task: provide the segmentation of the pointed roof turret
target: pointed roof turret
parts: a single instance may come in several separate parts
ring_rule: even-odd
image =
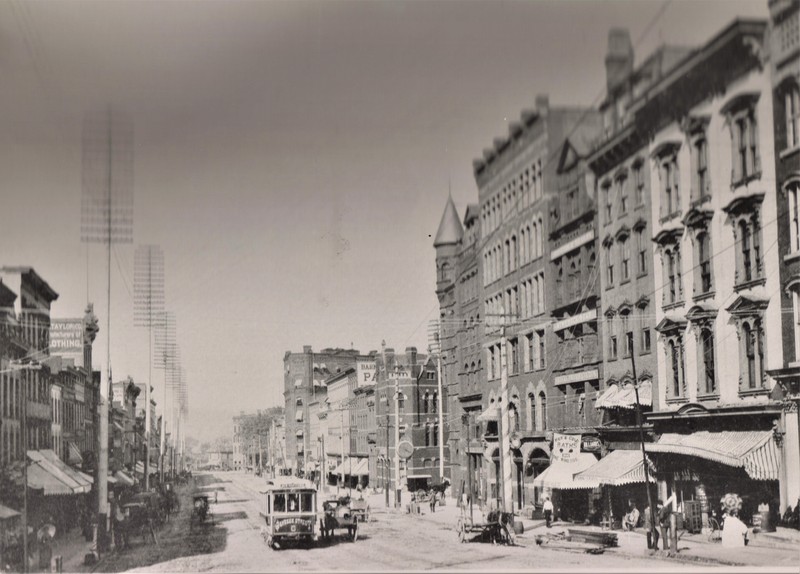
[[[434,242],[434,247],[457,244],[461,242],[463,235],[463,228],[451,195],[449,197],[444,212],[440,221],[439,227]]]

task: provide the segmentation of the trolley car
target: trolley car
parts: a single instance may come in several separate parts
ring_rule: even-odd
[[[267,489],[261,493],[266,495],[265,527],[262,533],[269,547],[274,549],[278,549],[288,542],[301,542],[308,543],[317,539],[317,492],[314,484],[310,481],[299,478],[284,476],[279,476],[267,481]]]

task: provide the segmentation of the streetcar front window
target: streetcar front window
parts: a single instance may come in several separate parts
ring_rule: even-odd
[[[314,511],[313,504],[313,493],[301,493],[301,512],[310,512]]]
[[[282,493],[280,494],[274,494],[274,512],[286,512],[286,495]]]
[[[299,512],[299,495],[296,493],[289,493],[287,496],[287,504],[288,512]]]

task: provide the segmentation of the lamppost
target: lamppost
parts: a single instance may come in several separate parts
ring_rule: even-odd
[[[23,464],[23,509],[22,518],[23,540],[23,573],[28,573],[28,526],[27,522],[28,516],[27,455],[28,442],[27,421],[28,399],[29,392],[28,385],[28,377],[23,375],[22,418],[21,424],[22,428]],[[41,364],[36,361],[26,363],[16,360],[10,361],[11,368],[0,372],[4,373],[18,371],[40,371],[42,368]]]

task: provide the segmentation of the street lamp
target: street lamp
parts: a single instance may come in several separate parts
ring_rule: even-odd
[[[23,511],[22,516],[23,538],[23,573],[28,573],[28,526],[27,522],[28,514],[28,503],[27,466],[28,468],[27,457],[28,438],[27,425],[28,383],[27,377],[23,377],[22,418],[23,467]],[[13,360],[9,362],[11,368],[0,372],[4,373],[18,371],[41,371],[42,365],[36,361],[25,363],[19,360]]]

